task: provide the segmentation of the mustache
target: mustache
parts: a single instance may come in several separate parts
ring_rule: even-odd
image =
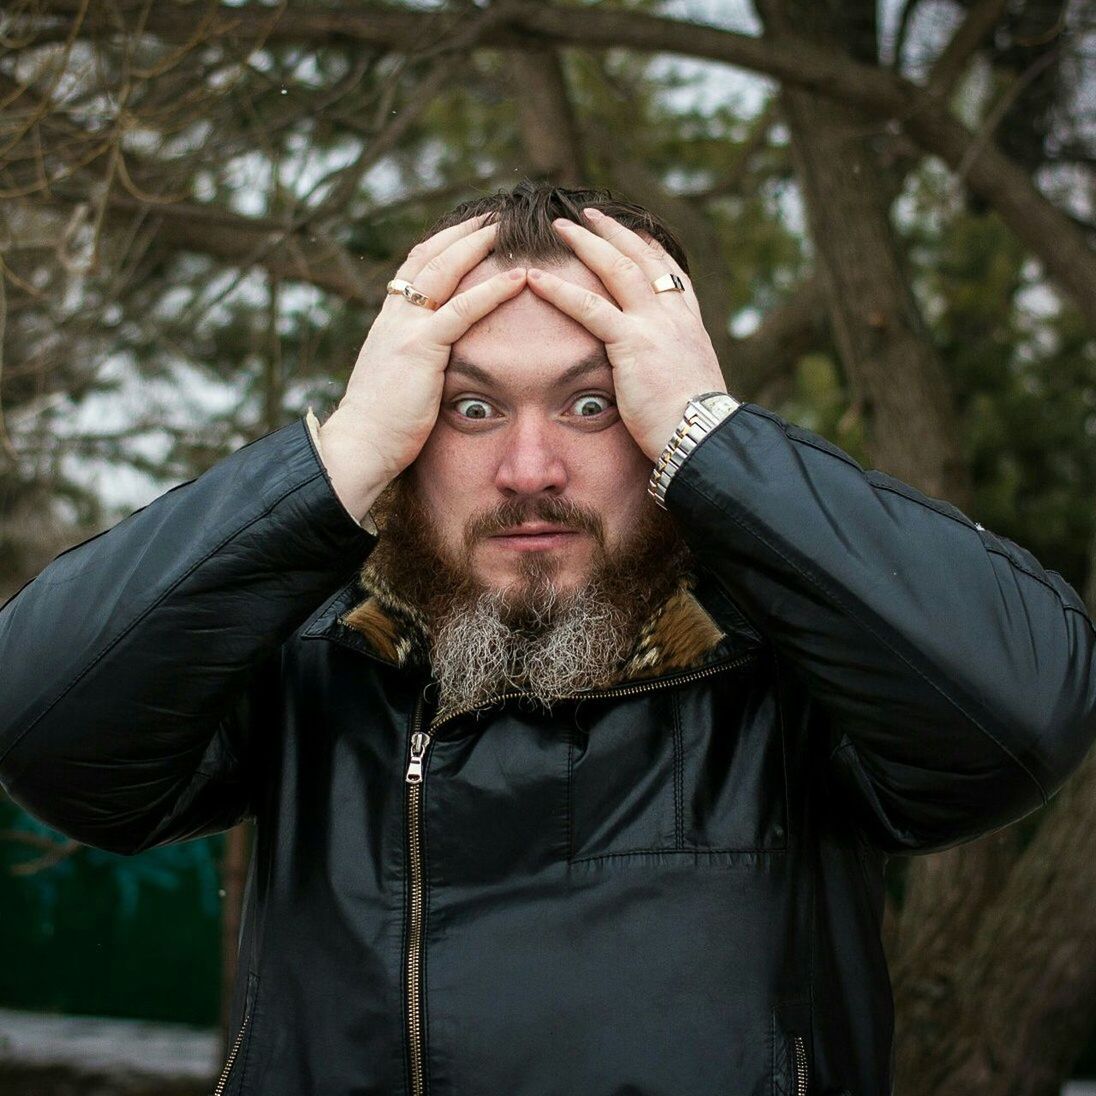
[[[576,531],[590,533],[600,544],[604,544],[604,526],[600,516],[595,510],[579,505],[574,499],[551,496],[532,499],[512,499],[504,501],[486,513],[472,517],[466,525],[464,541],[466,549],[470,549],[477,540],[497,534],[515,526],[536,520],[557,524]]]

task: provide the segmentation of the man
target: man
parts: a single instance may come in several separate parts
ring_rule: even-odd
[[[89,843],[128,853],[216,831],[250,816],[256,822],[233,1014],[237,1032],[215,1092],[226,1094],[582,1094],[880,1094],[892,1089],[893,1015],[880,933],[885,857],[945,848],[1006,825],[1046,803],[1080,762],[1096,733],[1092,623],[1075,591],[1020,547],[762,408],[729,395],[674,236],[644,210],[603,193],[524,185],[459,207],[406,257],[364,345],[338,409],[321,425],[310,415],[257,441],[53,562],[0,613],[0,776],[13,797],[56,828]]]

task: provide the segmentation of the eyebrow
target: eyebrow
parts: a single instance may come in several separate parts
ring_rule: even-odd
[[[586,375],[606,369],[611,369],[611,364],[603,348],[599,348],[564,371],[552,382],[556,386],[562,386]],[[498,380],[485,370],[452,351],[447,372],[461,374],[485,386],[498,386]]]

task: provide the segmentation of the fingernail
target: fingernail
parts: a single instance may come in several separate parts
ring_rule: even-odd
[[[519,280],[523,277],[525,272],[523,268],[519,267],[511,270],[508,275],[509,280]]]
[[[568,228],[572,226],[573,222],[566,218],[556,218],[552,223],[555,228],[560,229]]]
[[[604,217],[604,214],[598,209],[591,207],[585,207],[582,211],[584,215],[592,219],[598,219]]]
[[[538,268],[534,267],[530,267],[528,270],[528,278],[535,280],[540,280],[543,272]]]

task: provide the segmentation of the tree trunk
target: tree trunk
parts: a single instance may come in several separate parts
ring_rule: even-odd
[[[966,954],[960,958],[951,981],[956,1000],[953,1029],[930,1045],[924,1040],[902,1042],[899,1073],[915,1081],[908,1090],[942,1096],[1057,1096],[1096,1022],[1096,916],[1092,907],[1096,888],[1096,751],[1091,751],[1085,763],[1056,796],[1035,837],[1011,871],[1007,883],[987,910]]]
[[[957,440],[960,434],[944,373],[911,290],[889,217],[889,188],[868,139],[880,126],[856,109],[788,87],[779,96],[791,136],[792,149],[816,252],[816,261],[828,301],[830,321],[856,408],[864,418],[873,464],[933,496],[945,498],[964,509],[969,503],[969,481]],[[788,0],[787,8],[801,25],[826,17],[826,6]],[[782,0],[771,0],[763,6],[767,11]]]
[[[888,904],[887,935],[893,954],[899,1091],[937,1096],[944,1092],[987,1092],[987,1064],[996,1045],[1016,1030],[1031,1029],[1027,1050],[1049,1038],[1057,1051],[1044,1057],[1045,1075],[1061,1081],[1063,1063],[1076,1054],[1084,1035],[1055,1015],[1055,1001],[1073,1001],[1090,986],[1085,978],[1060,979],[1060,991],[1045,1000],[1047,986],[1020,975],[1081,962],[1090,939],[1077,925],[1069,892],[1011,875],[1018,845],[1018,831],[1010,828],[943,853],[913,858],[906,876],[906,895],[900,915]],[[864,415],[873,462],[886,471],[970,512],[969,479],[956,440],[960,435],[944,373],[912,293],[889,217],[890,190],[869,139],[881,128],[859,110],[785,86],[781,98],[836,341],[854,399]],[[790,18],[831,48],[847,49],[862,62],[875,62],[872,8],[855,0],[819,6],[807,0],[766,0],[760,5],[768,26],[786,29]],[[1026,940],[1015,939],[1007,965],[999,947],[986,953],[1015,976],[999,989],[1003,1015],[986,1012],[990,969],[970,958],[984,953],[987,925],[1015,918],[1033,934],[1028,907],[1042,893],[1047,916],[1036,919],[1043,955]],[[1074,926],[1057,964],[1051,962],[1055,933],[1061,923]],[[1059,853],[1051,830],[1044,839],[1051,861]],[[1018,977],[1031,996],[1009,994]],[[1013,907],[1000,903],[1000,894],[1012,895]],[[1005,1070],[1015,1087],[1017,1070]]]
[[[229,1013],[236,976],[238,961],[237,949],[241,923],[242,903],[250,850],[250,825],[242,822],[226,833],[221,870],[221,887],[222,893],[220,1026],[222,1038],[220,1060],[224,1060],[235,1034],[229,1027]]]
[[[512,52],[505,55],[507,71],[516,106],[520,132],[526,155],[535,176],[561,186],[586,186],[586,167],[584,151],[557,50],[552,45],[539,48]]]

